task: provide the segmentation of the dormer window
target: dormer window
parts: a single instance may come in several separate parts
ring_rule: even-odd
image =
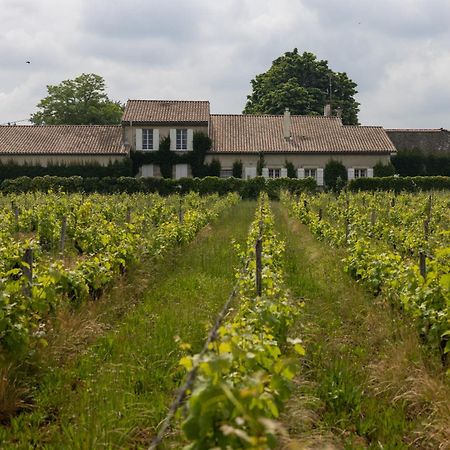
[[[187,150],[188,148],[188,130],[186,129],[176,129],[176,150]]]

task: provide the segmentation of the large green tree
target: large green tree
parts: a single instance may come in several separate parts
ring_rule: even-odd
[[[101,76],[94,74],[83,74],[73,79],[62,81],[59,85],[47,85],[48,96],[42,99],[37,105],[38,111],[31,115],[31,121],[36,124],[116,124],[120,122],[123,111],[123,107],[119,102],[111,101],[105,93],[105,81]]]
[[[357,85],[345,73],[332,71],[328,66],[328,62],[324,60],[318,60],[314,54],[307,52],[300,54],[296,48],[273,61],[272,65],[267,72],[258,75],[251,81],[252,87],[252,93],[247,96],[248,100],[244,110],[244,114],[282,114],[287,106],[293,114],[308,115],[322,115],[324,111],[324,105],[331,102],[332,110],[341,109],[343,124],[358,124],[359,103],[354,99]]]

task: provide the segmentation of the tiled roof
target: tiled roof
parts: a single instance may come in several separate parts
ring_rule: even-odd
[[[0,155],[41,154],[111,154],[111,155],[128,153],[122,143],[122,127],[118,125],[57,125],[23,126],[0,126]]]
[[[439,128],[437,129],[385,129],[386,132],[398,150],[410,150],[417,149],[431,153],[450,153],[450,133],[447,129]]]
[[[259,115],[211,115],[211,129],[213,144],[212,152],[247,152],[251,153],[264,152],[336,153],[352,152],[357,153],[388,153],[397,151],[382,127],[350,126],[344,126],[339,118],[335,117],[307,116],[291,116],[292,132],[290,141],[283,138],[283,116]]]
[[[208,101],[175,101],[169,100],[165,101],[161,100],[128,100],[126,105],[124,114],[122,118],[123,123],[128,121],[138,122],[163,123],[161,122],[191,123],[208,122],[210,115],[210,106]]]

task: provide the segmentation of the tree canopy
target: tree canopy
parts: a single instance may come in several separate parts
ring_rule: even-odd
[[[38,112],[32,114],[30,119],[33,123],[38,125],[45,124],[116,124],[120,122],[123,111],[123,107],[120,102],[111,101],[105,93],[105,81],[101,76],[94,74],[83,74],[73,79],[62,81],[59,85],[47,85],[48,96],[42,99],[37,106]]]
[[[252,87],[252,93],[247,96],[247,102],[243,114],[282,114],[287,106],[293,114],[306,115],[323,115],[325,104],[330,103],[330,81],[331,83],[331,102],[332,110],[341,109],[343,124],[358,124],[359,103],[354,99],[357,85],[349,78],[345,72],[335,72],[330,69],[326,60],[318,60],[313,53],[306,52],[299,54],[296,48],[292,52],[288,52],[273,61],[272,65],[267,72],[258,75],[251,81]]]

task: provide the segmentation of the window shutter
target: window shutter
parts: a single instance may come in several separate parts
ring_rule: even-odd
[[[159,129],[153,129],[153,150],[158,151],[159,149],[160,138],[159,135]]]
[[[354,168],[348,168],[348,179],[349,181],[354,179],[355,178],[354,173],[355,172]]]
[[[323,186],[324,184],[324,169],[322,168],[317,168],[317,185],[319,186]]]
[[[142,129],[136,129],[136,142],[135,149],[138,150],[142,150]]]
[[[264,178],[268,178],[269,176],[269,169],[267,167],[263,167],[262,170],[262,175]]]
[[[192,151],[193,149],[193,129],[188,129],[187,132],[187,149],[188,151]]]
[[[368,168],[367,171],[367,176],[368,178],[372,178],[374,176],[373,169],[374,168]]]
[[[146,164],[142,166],[141,171],[141,176],[144,177],[153,177],[154,175],[154,169],[153,164]]]
[[[176,149],[176,129],[170,129],[170,149],[171,151],[175,151]]]
[[[305,177],[305,169],[303,168],[298,168],[297,173],[297,177],[300,179],[304,179]]]
[[[287,168],[281,168],[281,178],[287,178]]]

